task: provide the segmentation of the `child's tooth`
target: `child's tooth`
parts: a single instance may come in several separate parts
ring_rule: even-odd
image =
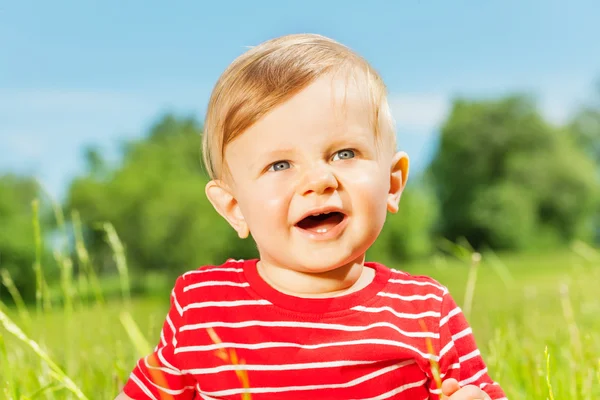
[[[323,228],[319,229],[317,229],[317,233],[326,233],[327,231],[327,229]]]

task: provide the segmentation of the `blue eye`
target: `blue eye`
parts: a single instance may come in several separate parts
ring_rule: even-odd
[[[355,157],[355,152],[352,150],[348,149],[344,149],[339,151],[335,153],[332,160],[335,161],[339,160],[350,159]]]
[[[279,161],[274,163],[273,163],[269,169],[269,171],[279,171],[288,169],[291,167],[289,162],[287,161]]]

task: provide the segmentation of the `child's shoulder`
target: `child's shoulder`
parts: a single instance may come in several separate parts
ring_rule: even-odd
[[[230,292],[234,289],[241,289],[249,285],[243,272],[244,260],[237,260],[229,259],[220,265],[204,265],[179,275],[176,280],[173,289],[172,294],[182,302],[189,301],[196,301],[200,297],[207,296],[209,297],[225,291]]]
[[[220,265],[213,264],[201,266],[193,270],[188,271],[184,273],[177,278],[176,286],[188,287],[191,285],[196,285],[204,283],[208,284],[209,283],[218,284],[218,282],[240,282],[243,278],[243,274],[244,260],[239,260],[229,259]]]
[[[395,268],[389,268],[391,272],[389,283],[399,288],[397,289],[403,288],[407,291],[418,293],[432,293],[439,296],[442,296],[448,293],[448,289],[442,284],[435,279],[429,276],[412,274]]]
[[[244,260],[227,259],[225,262],[219,265],[204,265],[192,270],[186,272],[179,276],[179,280],[181,280],[188,284],[201,281],[215,281],[235,279],[239,277],[239,275],[243,270]]]

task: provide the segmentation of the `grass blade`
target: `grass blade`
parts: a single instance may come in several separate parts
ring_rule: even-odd
[[[471,312],[477,278],[477,268],[480,263],[481,259],[481,254],[476,252],[472,253],[471,260],[471,265],[469,271],[465,293],[464,301],[462,309],[464,314],[467,319],[469,318]]]
[[[96,304],[104,304],[104,299],[98,278],[91,264],[88,252],[84,244],[82,226],[80,217],[78,211],[72,211],[71,216],[73,226],[73,230],[75,242],[75,249],[80,267],[80,271],[84,271],[86,275],[86,280],[90,282],[96,299]]]
[[[130,291],[130,286],[128,269],[125,254],[124,248],[112,224],[110,223],[104,223],[103,228],[107,235],[108,242],[113,252],[113,258],[116,264],[120,279],[121,289],[123,298],[127,306],[129,306],[131,298]]]
[[[40,315],[42,310],[43,284],[43,276],[41,260],[41,230],[39,220],[39,200],[36,199],[32,201],[33,216],[32,221],[34,231],[35,253],[35,259],[33,267],[36,278],[36,291],[35,293],[37,314]]]
[[[77,399],[82,400],[88,400],[88,399],[70,377],[67,376],[62,370],[51,358],[38,344],[38,343],[29,338],[4,312],[0,310],[0,321],[5,329],[30,348],[45,362],[56,375],[59,380],[64,386],[67,389],[75,395]]]
[[[547,346],[545,347],[546,367],[546,381],[548,389],[549,400],[554,400],[554,396],[551,383],[550,380],[550,354],[549,354]]]
[[[126,331],[132,343],[138,352],[139,356],[144,356],[150,354],[152,350],[151,346],[141,332],[138,326],[128,312],[125,311],[120,314],[120,320]]]
[[[21,295],[12,278],[8,270],[3,269],[0,271],[0,275],[2,279],[2,284],[6,287],[10,294],[17,308],[18,313],[20,318],[26,325],[28,329],[31,327],[31,319],[29,313]]]
[[[4,384],[6,385],[4,389],[4,395],[9,399],[18,399],[18,395],[17,390],[16,383],[8,355],[4,337],[0,331],[0,359],[3,361],[0,364],[2,367]]]

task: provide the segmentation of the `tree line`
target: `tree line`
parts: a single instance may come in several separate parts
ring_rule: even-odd
[[[566,124],[558,126],[543,118],[533,98],[516,95],[492,100],[454,99],[449,116],[440,129],[439,140],[432,163],[418,177],[412,176],[402,197],[399,214],[389,216],[379,239],[369,252],[368,258],[394,264],[405,260],[428,256],[437,250],[441,240],[461,241],[479,249],[487,248],[510,251],[543,250],[567,245],[576,239],[597,245],[600,241],[600,104],[587,104]],[[92,147],[85,150],[86,170],[70,184],[64,204],[59,205],[65,212],[68,227],[72,209],[80,216],[83,236],[93,267],[99,275],[114,272],[113,255],[101,226],[105,222],[112,223],[125,246],[129,266],[136,272],[157,271],[177,274],[203,264],[220,264],[227,258],[253,258],[258,254],[251,240],[241,240],[214,210],[204,195],[204,186],[208,178],[201,164],[200,141],[203,126],[193,118],[164,115],[143,138],[123,144],[121,161],[115,165],[108,163],[100,151]],[[30,299],[34,290],[35,280],[32,266],[37,252],[43,263],[52,263],[52,247],[59,232],[52,211],[33,178],[6,174],[0,177],[0,269],[7,270],[18,288]],[[36,249],[31,203],[39,197],[43,200],[39,220],[43,234],[42,249]]]

